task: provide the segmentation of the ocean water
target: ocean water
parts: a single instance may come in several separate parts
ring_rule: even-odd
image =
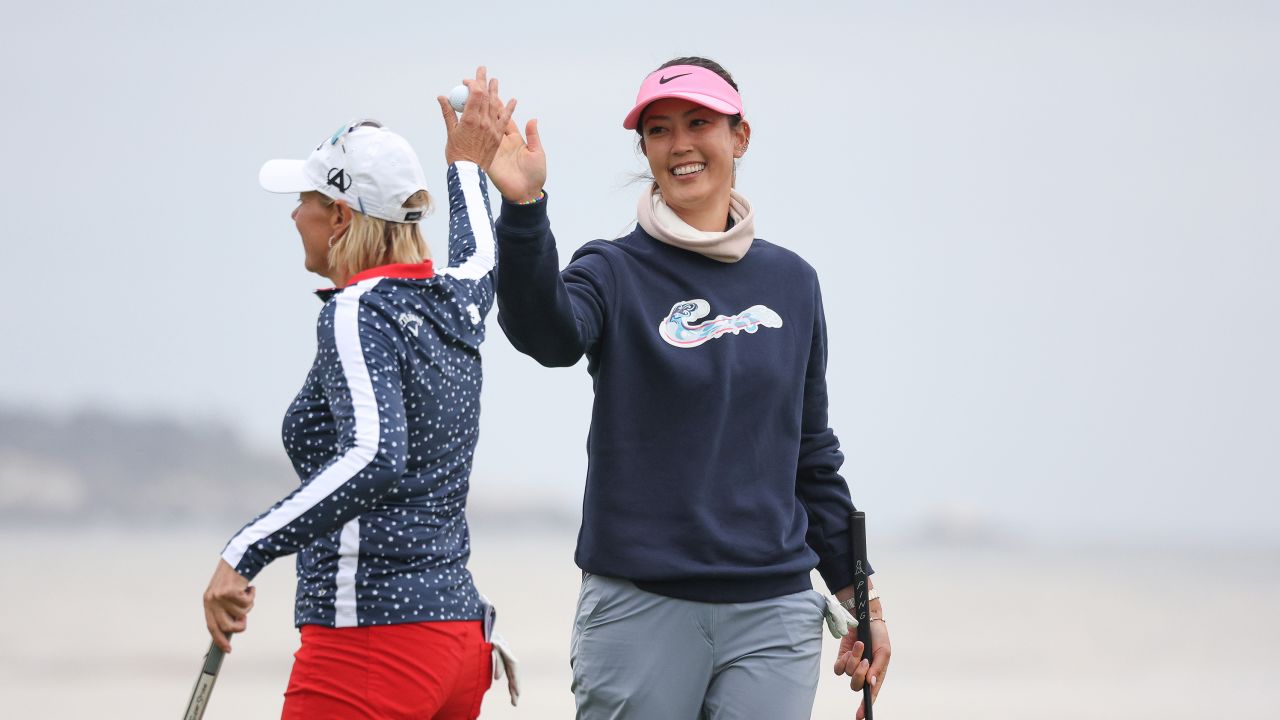
[[[1099,549],[1083,552],[1005,547],[890,546],[878,548],[874,557],[895,653],[876,712],[881,720],[964,718],[1035,720],[1132,718],[1270,720],[1280,717],[1280,553],[1243,549],[1195,553],[1154,550]],[[0,600],[0,718],[177,718],[182,711],[208,641],[199,598],[229,529],[173,532],[108,530],[0,531],[4,587]],[[517,709],[497,685],[486,697],[482,718],[571,719],[574,707],[569,689],[568,634],[580,573],[572,563],[573,529],[506,529],[476,522],[472,568],[481,589],[499,606],[499,626],[521,661],[523,694]],[[258,599],[247,633],[235,639],[205,718],[277,718],[298,637],[291,623],[293,584],[292,561],[269,566],[257,581]],[[855,699],[844,681],[830,673],[836,642],[827,638],[814,718],[852,718]]]

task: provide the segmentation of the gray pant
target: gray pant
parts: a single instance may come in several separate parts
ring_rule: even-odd
[[[818,680],[825,599],[814,589],[752,603],[722,604],[680,600],[642,591],[629,581],[588,574],[583,579],[572,635],[570,654],[578,720],[802,720],[810,717]]]

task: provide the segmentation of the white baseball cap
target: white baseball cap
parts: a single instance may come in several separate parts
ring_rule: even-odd
[[[277,159],[266,162],[260,170],[259,181],[263,188],[273,193],[295,193],[317,191],[333,199],[346,201],[352,209],[383,220],[403,223],[418,222],[425,214],[427,206],[404,208],[403,203],[415,193],[427,189],[424,174],[416,153],[404,138],[372,120],[359,120],[342,126],[316,148],[306,160]]]

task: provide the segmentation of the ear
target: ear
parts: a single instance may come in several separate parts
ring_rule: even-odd
[[[331,226],[331,233],[332,237],[341,238],[345,234],[353,220],[354,212],[344,200],[337,200],[330,206],[331,214],[329,219]]]
[[[733,128],[733,133],[735,141],[734,157],[736,159],[743,157],[748,149],[751,132],[751,128],[749,122],[743,119],[737,127]]]

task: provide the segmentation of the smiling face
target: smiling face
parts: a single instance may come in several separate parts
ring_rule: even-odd
[[[728,211],[729,193],[733,185],[734,161],[744,153],[751,131],[745,119],[735,127],[730,127],[730,117],[684,99],[667,98],[653,102],[644,110],[641,127],[642,146],[666,204],[691,226],[704,230],[723,230]]]

